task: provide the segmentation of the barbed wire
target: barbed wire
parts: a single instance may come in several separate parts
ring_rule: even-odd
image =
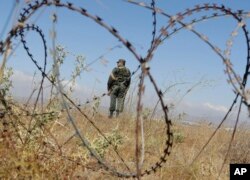
[[[152,24],[153,24],[152,37],[151,44],[149,49],[148,52],[150,52],[150,49],[154,46],[156,33],[157,19],[156,14],[155,3],[156,5],[155,0],[152,0],[151,2],[151,6],[153,19]]]
[[[218,176],[218,179],[221,173],[229,153],[233,139],[234,139],[235,134],[239,120],[239,116],[241,111],[242,106],[241,106],[243,102],[249,107],[247,96],[244,90],[249,72],[249,52],[250,54],[249,41],[248,32],[246,29],[246,25],[241,18],[242,14],[247,14],[245,18],[249,17],[249,13],[244,13],[240,9],[237,13],[233,13],[230,9],[226,9],[225,6],[218,6],[214,3],[213,6],[209,6],[209,4],[205,4],[203,8],[198,5],[192,10],[187,9],[186,13],[178,13],[177,18],[166,14],[162,11],[157,11],[170,18],[170,22],[168,26],[164,28],[162,34],[159,35],[159,38],[163,33],[166,37],[163,40],[169,38],[169,34],[166,29],[170,27],[176,22],[180,23],[183,27],[187,27],[187,25],[181,22],[177,21],[183,19],[183,15],[190,15],[194,12],[198,12],[203,9],[207,10],[211,8],[214,9],[218,9],[225,12],[225,15],[230,15],[234,17],[238,22],[236,29],[231,35],[227,43],[227,49],[224,51],[225,57],[221,54],[220,49],[214,46],[209,42],[207,37],[204,36],[197,32],[189,25],[188,29],[195,33],[199,37],[211,47],[222,59],[226,67],[225,73],[228,74],[229,79],[228,81],[234,88],[236,95],[236,97],[228,111],[225,116],[212,135],[206,143],[192,162],[192,165],[198,157],[209,143],[217,132],[218,130],[227,118],[228,114],[232,111],[233,106],[234,106],[239,95],[241,96],[241,100],[240,105],[233,132],[230,140],[228,149],[226,154]],[[232,41],[233,37],[237,35],[237,31],[242,28],[246,39],[247,45],[247,63],[245,72],[243,76],[243,80],[235,73],[232,67],[229,57],[232,45]],[[134,3],[142,7],[151,8],[144,4],[138,3]],[[235,86],[235,83],[239,83],[240,89]],[[208,19],[205,15],[202,19]],[[218,16],[218,14],[213,14],[214,17]],[[173,34],[178,30],[174,29]],[[231,77],[233,73],[234,78]],[[197,21],[193,20],[193,23]],[[162,40],[158,40],[161,41],[162,43]]]
[[[135,52],[135,51],[130,42],[125,40],[120,37],[114,29],[113,27],[111,33],[115,35],[121,41],[126,45],[128,49],[134,53],[139,61],[141,61],[142,60],[137,57],[139,57]],[[21,19],[19,19],[19,22],[23,23],[29,16],[30,15],[25,16],[26,12],[28,14],[32,8],[32,10],[34,10],[38,7],[42,7],[40,5],[36,3],[34,6],[31,5],[30,4],[28,9],[24,9],[24,11],[25,12],[21,13]],[[93,19],[99,24],[106,28],[110,31],[112,29],[103,23],[99,17],[94,17],[88,14],[84,11],[81,8],[81,13],[85,14],[84,15]],[[155,165],[157,166],[150,168],[152,169],[143,174],[148,174],[152,171],[156,171],[156,169],[160,166],[163,161],[165,161],[166,154],[169,154],[168,149],[169,151],[169,148],[165,148],[167,149],[163,152],[165,153],[163,157],[161,158],[160,162]],[[79,9],[75,8],[72,7],[72,4],[68,3],[69,4],[60,4],[57,2],[56,1],[56,6],[64,6],[72,10],[79,11]],[[31,60],[36,64],[36,65],[40,72],[42,70],[34,59]],[[171,141],[170,139],[168,143],[166,143],[167,146],[172,145]],[[45,1],[43,1],[42,5],[46,5]],[[46,76],[46,73],[42,72],[43,75]],[[48,7],[50,4],[48,1],[47,3]],[[160,94],[159,92],[159,96],[161,96]],[[67,99],[69,100],[68,96]],[[165,122],[169,123],[168,121]],[[29,52],[28,55],[30,55]],[[154,85],[156,85],[155,82]],[[64,94],[63,94],[64,96],[66,95]],[[172,136],[172,134],[169,135]],[[134,74],[133,72],[132,75]],[[71,103],[73,103],[72,101]],[[135,176],[134,174],[133,176]],[[31,13],[32,15],[32,12]],[[139,67],[138,68],[139,70]]]
[[[155,6],[155,1],[152,0],[150,7],[144,3],[138,3],[130,0],[129,2],[151,10],[153,18],[153,27],[151,44],[145,59],[137,53],[131,42],[123,38],[114,27],[110,26],[103,21],[101,17],[91,15],[85,8],[77,7],[72,3],[63,3],[59,0],[47,1],[49,0],[44,0],[40,2],[38,1],[27,4],[27,8],[24,8],[20,15],[17,25],[13,27],[5,41],[0,41],[0,54],[7,53],[9,44],[11,44],[11,39],[14,37],[20,36],[25,50],[30,58],[42,75],[42,79],[40,85],[36,101],[32,112],[24,110],[25,114],[16,114],[8,110],[4,111],[8,115],[18,115],[31,116],[30,124],[34,116],[42,116],[48,114],[53,114],[65,111],[66,112],[71,123],[75,130],[76,134],[81,140],[84,145],[104,168],[119,177],[137,177],[138,179],[142,176],[151,174],[152,172],[156,172],[166,161],[167,156],[170,154],[173,143],[173,134],[171,130],[171,121],[168,117],[168,107],[163,100],[163,93],[158,86],[152,74],[151,74],[148,62],[152,60],[154,53],[160,45],[162,43],[168,38],[184,28],[189,30],[199,37],[203,41],[221,58],[226,67],[225,73],[228,74],[229,82],[233,87],[236,93],[236,97],[227,113],[211,137],[198,155],[198,157],[210,141],[226,119],[236,102],[239,95],[242,97],[241,104],[244,102],[244,104],[250,107],[245,89],[249,72],[250,62],[250,49],[248,32],[242,18],[243,14],[247,14],[245,18],[248,18],[248,14],[242,11],[234,12],[224,6],[218,6],[217,4],[209,5],[210,4],[198,5],[192,9],[188,9],[182,13],[179,13],[175,16],[171,16]],[[41,29],[35,25],[26,25],[26,21],[40,8],[44,6],[53,6],[67,9],[79,13],[95,22],[108,31],[115,37],[133,54],[135,58],[140,64],[135,71],[131,72],[131,77],[141,68],[141,73],[138,91],[137,114],[135,132],[136,142],[136,164],[137,168],[136,173],[131,173],[130,168],[126,165],[125,161],[113,147],[113,149],[122,162],[124,163],[130,173],[119,172],[113,167],[108,164],[104,159],[100,158],[93,148],[91,148],[86,138],[79,131],[74,119],[68,110],[75,108],[84,117],[88,120],[91,124],[105,139],[111,146],[113,145],[91,119],[80,108],[84,104],[77,104],[64,92],[59,79],[59,68],[56,73],[58,81],[57,84],[50,78],[46,72],[47,60],[47,50],[46,41]],[[139,164],[139,139],[140,116],[142,108],[141,99],[145,88],[144,81],[145,76],[147,76],[152,84],[155,90],[162,108],[167,129],[166,130],[166,139],[164,151],[159,160],[152,167],[141,172]],[[239,22],[234,33],[241,28],[243,30],[247,44],[247,63],[245,72],[242,79],[235,73],[229,58],[232,45],[232,40],[235,36],[233,33],[228,40],[228,45],[224,55],[222,54],[220,50],[209,41],[208,38],[195,30],[192,25],[202,21],[226,15],[230,15]],[[43,90],[43,84],[45,78],[60,92],[64,108],[59,111],[45,112],[39,113],[35,112],[39,97]],[[25,30],[28,31],[32,30],[38,33],[42,39],[45,53],[43,69],[34,57],[30,52],[23,33]],[[210,16],[204,16],[201,18],[192,20],[191,23],[183,23],[183,19],[187,16],[202,10],[211,10],[215,11],[220,10],[222,14],[215,13]],[[160,33],[156,36],[157,13],[169,18],[169,22],[167,26],[162,26]],[[107,95],[107,93],[103,93],[101,96],[91,99],[94,101]],[[180,23],[181,27],[175,29],[176,23]],[[168,28],[173,28],[173,32],[168,32]],[[238,122],[238,117],[234,129],[236,130]],[[86,101],[85,105],[91,103],[91,101]],[[29,126],[28,130],[31,134],[31,127]],[[54,54],[54,62],[57,54]],[[238,116],[239,116],[241,107],[240,105]],[[233,139],[235,132],[235,130],[231,138]],[[69,102],[72,106],[68,106]],[[54,48],[53,52],[56,53]],[[231,146],[231,140],[229,147]]]
[[[226,67],[225,73],[227,74],[229,78],[228,82],[233,86],[234,90],[242,96],[246,105],[249,106],[247,103],[248,99],[247,95],[243,86],[243,83],[239,75],[233,70],[232,64],[229,58],[223,56],[220,49],[215,46],[209,41],[207,37],[196,31],[194,29],[191,25],[197,22],[197,19],[192,20],[192,24],[184,24],[181,20],[195,12],[199,12],[202,10],[206,11],[211,10],[219,10],[225,13],[225,15],[230,15],[239,22],[237,28],[241,27],[245,35],[248,50],[246,70],[245,69],[244,77],[248,77],[247,76],[249,70],[250,52],[249,44],[250,40],[248,36],[248,32],[246,29],[246,24],[242,20],[242,15],[245,14],[247,19],[249,14],[240,10],[236,13],[232,12],[231,9],[227,9],[224,5],[219,6],[216,4],[211,5],[207,3],[203,5],[197,5],[192,9],[188,9],[182,13],[178,13],[174,16],[169,15],[162,10],[158,8],[155,11],[158,13],[170,18],[169,22],[167,26],[162,28],[159,36],[155,39],[157,45],[151,48],[151,55],[156,50],[163,41],[170,37],[169,32],[168,34],[167,29],[171,27],[173,28],[176,24],[177,21],[182,27],[187,29],[191,31],[212,48],[212,49],[222,60]],[[138,3],[134,1],[129,0],[128,2],[132,3],[139,6],[152,10],[152,7],[151,7],[145,3]],[[200,21],[206,20],[209,18],[204,15]],[[232,33],[230,38],[229,38],[228,42],[232,42],[230,40],[236,33]],[[226,56],[230,52],[229,45],[226,51]],[[178,31],[175,28],[171,35],[175,34]],[[214,13],[212,17],[218,17],[218,13]],[[241,87],[237,88],[235,84],[236,83]]]
[[[117,174],[119,176],[129,177],[133,175],[120,174],[120,173],[115,171],[112,167],[110,167],[103,162],[98,156],[96,152],[89,146],[89,143],[85,142],[87,141],[83,139],[84,137],[78,132],[78,137],[79,135],[82,141],[83,141],[85,145],[95,157],[98,161],[101,164],[108,170],[112,172],[113,174]],[[112,142],[107,139],[107,138],[101,131],[94,123],[94,122],[90,120],[90,118],[73,102],[64,92],[63,95],[64,96],[72,103],[75,108],[80,111],[82,115],[84,115],[86,119],[90,121],[91,123],[106,140],[111,145],[113,146]],[[27,53],[33,62],[37,67],[38,69],[42,74],[45,77],[56,87],[58,87],[48,76],[38,64],[31,53],[30,53],[25,41],[23,41],[25,49],[27,52]],[[37,114],[39,113],[34,113],[34,109],[32,113],[26,110],[27,114],[25,115],[31,115],[31,119],[30,122],[33,118],[34,117],[40,115],[41,115],[51,114],[55,112],[43,113]],[[19,33],[21,34],[23,30],[25,29],[29,30],[31,26],[32,28],[32,30],[36,30],[36,31],[40,32],[39,28],[37,27],[27,25],[24,29],[21,29]],[[32,128],[28,126],[27,130],[28,134],[27,135],[33,133],[31,132],[35,129],[36,125],[35,124]],[[18,28],[14,33],[12,30],[11,35],[16,36],[17,36],[18,32]],[[114,150],[121,159],[124,163],[124,161],[117,151],[114,148]],[[68,110],[66,107],[62,110],[65,111],[69,114]],[[11,115],[15,115],[16,114],[12,112]],[[41,32],[40,34],[42,36],[43,36]],[[75,129],[78,131],[77,128]]]

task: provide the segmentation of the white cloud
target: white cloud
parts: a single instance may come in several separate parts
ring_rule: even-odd
[[[183,101],[172,110],[178,113],[184,112],[193,116],[200,116],[198,117],[205,116],[220,117],[227,112],[228,108],[222,105],[214,104],[210,102],[200,103],[196,103],[187,101]],[[14,88],[13,88],[12,92],[14,96],[19,97],[26,99],[30,95],[32,91],[35,86],[32,83],[33,79],[37,85],[41,80],[40,76],[33,78],[33,75],[26,73],[21,71],[15,70],[12,77],[13,83]],[[76,82],[74,86],[74,92],[72,95],[73,98],[76,98],[83,102],[85,102],[87,99],[90,100],[93,98],[94,94],[98,96],[102,94],[103,90],[98,88],[98,89],[89,86],[85,84],[80,84],[80,82]],[[69,80],[65,80],[61,82],[63,86],[67,85],[64,90],[68,90],[68,88],[73,84]],[[109,105],[109,97],[106,97],[102,100],[102,104]],[[174,98],[165,99],[165,103],[170,104],[172,101],[174,104]],[[48,95],[50,93],[49,90],[51,88],[46,88],[44,94]],[[156,105],[150,95],[150,103]],[[46,79],[45,86],[50,84]],[[148,103],[149,101],[145,100],[145,103]],[[247,111],[245,109],[244,113]],[[155,99],[157,100],[157,96]],[[159,108],[160,110],[160,105]]]
[[[34,76],[24,72],[18,70],[14,70],[13,75],[11,78],[13,84],[12,93],[14,96],[15,97],[22,98],[26,99],[25,98],[29,97],[32,92],[35,88],[38,88],[41,81],[41,76],[39,75]],[[75,97],[84,98],[85,96],[85,100],[91,93],[91,88],[87,86],[83,86],[76,82],[73,87],[73,92],[74,90],[73,96]],[[46,96],[50,94],[50,88],[51,83],[46,79],[45,78],[44,85],[44,89],[45,87],[44,94]],[[62,83],[63,86],[65,91],[69,90],[69,87],[73,85],[69,80],[63,80]]]
[[[31,83],[33,78],[31,75],[25,74],[25,73],[21,71],[16,70],[14,71],[13,72],[12,80],[15,84],[15,82],[19,82],[19,83],[24,82],[28,83],[27,82]]]
[[[212,110],[216,111],[225,113],[229,110],[224,106],[220,105],[215,105],[208,102],[207,102],[203,104],[203,106],[211,110]]]
[[[64,88],[67,88],[64,90],[68,90],[71,86],[73,90],[74,91],[78,91],[81,92],[86,90],[82,87],[81,87],[76,81],[74,85],[73,82],[68,80],[63,80],[61,83]]]

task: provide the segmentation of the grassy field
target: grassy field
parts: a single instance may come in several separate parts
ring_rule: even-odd
[[[83,145],[79,138],[75,135],[75,131],[63,112],[59,118],[54,117],[40,118],[35,118],[35,121],[30,121],[30,117],[25,117],[6,116],[1,122],[0,157],[0,177],[8,179],[112,179],[118,179],[118,177],[114,176],[102,168]],[[147,180],[156,179],[216,179],[221,168],[232,132],[222,129],[218,132],[209,145],[195,162],[191,164],[193,160],[215,129],[204,122],[197,126],[184,125],[179,121],[173,121],[172,130],[174,134],[174,144],[171,153],[163,167],[156,172],[141,179]],[[87,138],[91,146],[106,163],[111,166],[122,172],[128,171],[122,162],[116,154],[116,150],[133,173],[136,171],[135,148],[135,123],[134,119],[128,115],[123,115],[118,118],[108,119],[106,115],[98,114],[92,117],[92,121],[114,146],[112,148],[96,129],[93,125],[77,112],[71,112],[76,120],[75,122],[81,134]],[[166,127],[164,121],[149,120],[145,120],[144,124],[145,150],[142,170],[148,169],[156,163],[163,153],[166,139]],[[249,137],[249,131],[241,126],[237,132],[234,143],[232,145],[232,149],[220,176],[220,179],[229,179],[229,163],[250,163],[250,158],[249,154],[250,144],[246,137]],[[29,126],[34,127],[32,131],[26,132]]]

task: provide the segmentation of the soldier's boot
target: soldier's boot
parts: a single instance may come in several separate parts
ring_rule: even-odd
[[[108,117],[111,118],[113,117],[113,111],[110,111],[110,113]]]
[[[119,115],[119,111],[117,109],[116,113],[116,117],[120,116]]]

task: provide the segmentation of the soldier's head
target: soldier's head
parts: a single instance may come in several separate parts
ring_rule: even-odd
[[[120,67],[125,66],[126,62],[124,59],[119,59],[117,62],[117,66]]]

